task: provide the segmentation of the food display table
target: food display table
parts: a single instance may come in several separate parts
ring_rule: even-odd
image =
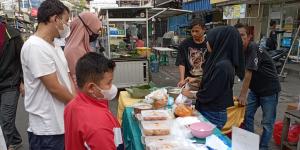
[[[231,127],[234,126],[240,126],[244,119],[245,111],[245,107],[242,107],[238,105],[238,101],[237,103],[236,101],[234,106],[227,109],[228,117],[228,118],[227,122],[222,130],[223,133],[227,134],[231,132]],[[126,91],[121,91],[119,95],[118,102],[117,118],[120,124],[122,124],[122,118],[125,107],[131,106],[136,103],[140,102],[144,99],[137,99],[131,98],[130,94]]]
[[[137,99],[131,98],[130,94],[126,91],[121,91],[119,95],[118,102],[117,118],[120,124],[122,124],[122,120],[123,112],[125,108],[126,107],[130,106],[134,104],[143,100],[144,99]]]
[[[123,136],[126,149],[127,150],[143,150],[146,148],[145,147],[142,143],[141,137],[142,139],[142,134],[140,129],[139,122],[133,115],[133,108],[129,107],[126,107],[123,114],[122,122]],[[227,136],[223,135],[219,129],[215,128],[213,132],[214,135],[219,139],[226,145],[230,148],[231,148],[231,141]],[[202,140],[200,139],[192,138],[198,143],[203,143],[203,138]],[[198,116],[201,117],[203,116]]]

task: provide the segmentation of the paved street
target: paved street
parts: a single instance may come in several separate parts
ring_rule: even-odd
[[[287,103],[292,102],[296,102],[300,93],[300,80],[299,76],[293,75],[288,75],[284,82],[281,83],[282,87],[282,91],[280,95],[280,99],[278,107],[277,116],[277,120],[281,120],[283,119],[283,115],[287,105]],[[158,73],[153,73],[152,76],[153,81],[159,86],[174,86],[177,84],[178,80],[178,70],[176,66],[172,64],[174,64],[174,59],[170,59],[170,65],[166,66],[161,66],[160,68],[160,72]],[[17,126],[23,138],[23,146],[18,150],[28,150],[28,141],[26,131],[26,129],[28,125],[28,114],[25,112],[24,107],[23,98],[20,98],[18,110],[17,115]],[[262,114],[260,110],[259,110],[255,118],[256,132],[260,134],[262,130],[260,124]],[[238,95],[241,84],[241,82],[236,81],[236,83],[234,87],[234,95]],[[117,100],[114,100],[111,104],[110,109],[115,113],[116,113],[117,105]],[[275,150],[280,149],[275,145],[273,141],[271,141],[271,150]]]

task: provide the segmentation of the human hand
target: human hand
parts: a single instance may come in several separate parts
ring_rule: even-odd
[[[198,82],[198,79],[197,78],[187,77],[185,80],[185,82],[189,83],[193,83]]]
[[[239,105],[244,106],[247,104],[247,100],[246,96],[239,96],[238,101],[239,101]]]
[[[189,98],[190,99],[191,99],[195,98],[194,94],[190,91],[186,89],[182,89],[182,90],[181,94]]]
[[[24,86],[23,82],[21,82],[19,88],[20,93],[23,98],[25,94]]]
[[[181,87],[185,85],[186,81],[184,80],[180,80],[177,85],[179,87]]]

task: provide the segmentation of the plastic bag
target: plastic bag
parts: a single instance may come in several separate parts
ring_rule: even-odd
[[[164,88],[160,89],[157,90],[152,92],[146,96],[145,95],[145,100],[143,100],[147,103],[151,104],[155,101],[153,100],[161,100],[167,98],[168,98],[167,90]]]
[[[178,104],[183,104],[188,98],[182,94],[178,94],[180,95],[176,98],[175,103]]]
[[[300,124],[294,124],[296,125],[291,125],[289,128],[288,138],[288,142],[293,143],[297,143],[299,139],[300,129]],[[280,145],[281,143],[281,137],[283,126],[283,121],[276,121],[274,126],[273,137],[274,140],[277,145]]]

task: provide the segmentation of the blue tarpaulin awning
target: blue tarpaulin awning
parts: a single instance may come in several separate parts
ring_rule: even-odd
[[[190,22],[188,15],[184,14],[186,15],[175,16],[169,17],[168,20],[168,31],[178,31],[180,26],[181,27],[187,26],[191,23]],[[210,0],[198,0],[194,1],[185,3],[182,4],[182,9],[186,10],[195,11],[195,12],[198,11],[211,10],[212,8],[211,3],[210,5]]]
[[[182,9],[186,10],[195,11],[208,10],[212,9],[212,7],[210,3],[210,0],[198,0],[190,2],[184,3],[183,2]]]

